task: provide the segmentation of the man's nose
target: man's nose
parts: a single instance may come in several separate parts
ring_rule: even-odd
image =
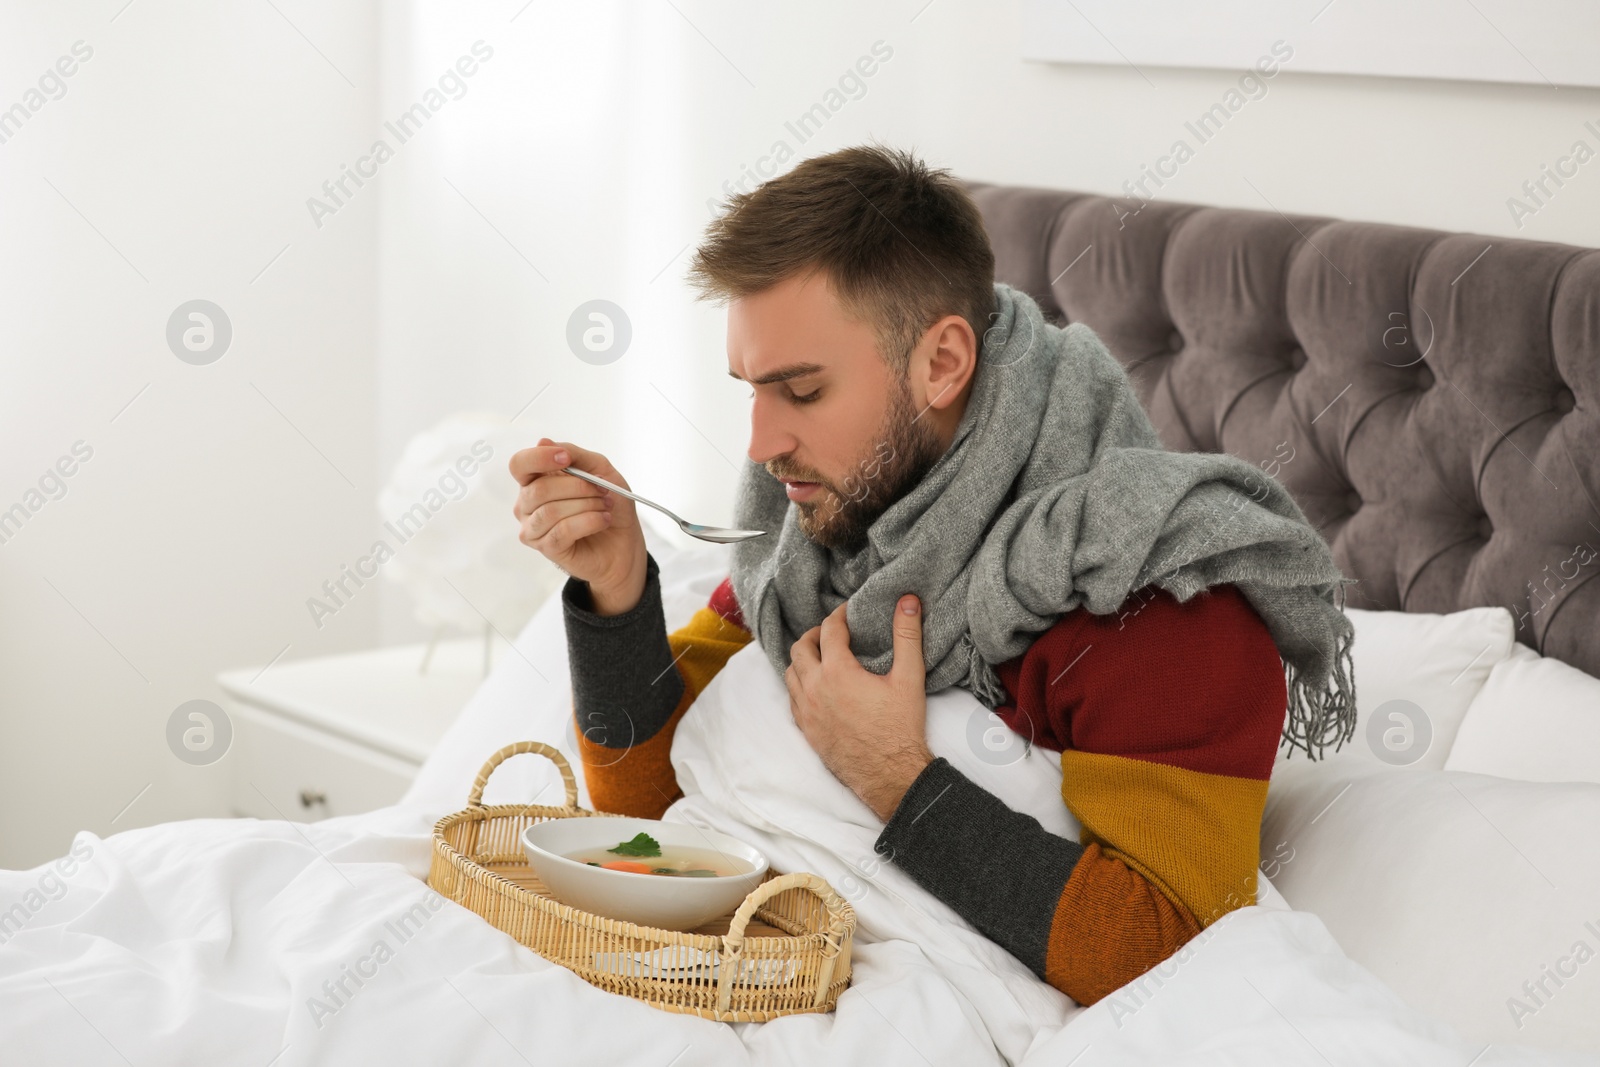
[[[758,397],[751,413],[751,435],[747,455],[752,462],[765,465],[775,458],[793,452],[798,443],[793,434],[784,429],[766,408]]]

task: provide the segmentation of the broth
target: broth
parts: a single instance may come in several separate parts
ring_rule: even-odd
[[[753,868],[741,860],[714,849],[690,846],[662,845],[658,856],[633,856],[616,854],[603,845],[566,853],[563,857],[582,863],[633,873],[678,877],[716,877],[751,873]]]

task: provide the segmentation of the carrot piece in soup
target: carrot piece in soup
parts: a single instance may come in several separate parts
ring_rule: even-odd
[[[651,866],[641,862],[622,860],[603,862],[600,866],[605,869],[616,870],[644,874],[650,874],[652,870]]]

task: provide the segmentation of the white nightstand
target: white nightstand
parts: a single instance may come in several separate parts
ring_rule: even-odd
[[[230,759],[234,770],[233,811],[235,815],[308,821],[369,811],[395,803],[403,794],[436,742],[484,678],[484,643],[480,638],[438,642],[425,674],[418,671],[427,647],[420,644],[275,664],[263,672],[259,667],[220,673],[217,680],[226,694],[234,731]],[[495,655],[502,655],[508,647],[496,640]]]

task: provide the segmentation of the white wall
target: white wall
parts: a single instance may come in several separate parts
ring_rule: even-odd
[[[0,107],[10,107],[79,39],[94,53],[0,151],[0,510],[20,501],[44,471],[81,439],[93,454],[66,482],[67,495],[40,508],[0,550],[0,866],[28,866],[64,852],[76,828],[103,833],[184,816],[223,813],[226,760],[202,769],[179,762],[165,745],[166,720],[177,705],[193,698],[219,699],[217,670],[265,663],[289,644],[288,657],[375,644],[377,601],[355,602],[318,633],[303,602],[370,540],[376,491],[374,339],[376,199],[368,197],[316,231],[303,202],[370,134],[377,74],[374,7],[365,0],[325,8],[308,0],[275,0],[300,33],[267,4],[114,3],[0,6]],[[231,348],[207,367],[180,362],[165,344],[166,319],[180,303],[198,297],[220,304],[234,325]]]
[[[375,644],[420,636],[403,597],[379,588],[315,631],[303,601],[371,540],[376,490],[410,435],[464,408],[516,414],[530,444],[543,434],[606,451],[636,486],[697,521],[726,522],[748,426],[746,389],[726,376],[722,310],[695,301],[682,276],[713,199],[782,141],[797,159],[877,137],[972,179],[1115,193],[1235,80],[1218,71],[1057,66],[1019,61],[1019,2],[914,1],[870,6],[834,0],[759,14],[734,3],[569,4],[403,2],[276,0],[273,6],[107,0],[89,12],[13,3],[0,9],[0,107],[9,105],[78,38],[95,47],[94,57],[0,154],[0,507],[7,506],[80,437],[96,455],[0,554],[0,863],[14,867],[61,852],[77,826],[104,832],[159,819],[223,812],[218,768],[187,768],[166,751],[162,727],[178,702],[215,693],[217,669]],[[1504,202],[1600,119],[1596,91],[1295,74],[1292,63],[1160,192],[1167,199],[1290,211],[1600,245],[1600,162],[1591,162],[1519,230]],[[304,203],[481,38],[494,56],[319,230]],[[235,349],[209,368],[178,363],[162,342],[166,315],[194,295],[217,300],[235,321]],[[579,361],[564,340],[572,309],[596,297],[624,306],[635,331],[629,352],[608,366]],[[894,54],[804,143],[784,124],[819,102],[878,40]],[[49,177],[105,239],[44,183]]]
[[[606,451],[637,488],[655,490],[693,516],[721,510],[743,445],[721,409],[740,395],[715,363],[722,344],[715,314],[689,306],[676,276],[688,254],[673,259],[696,235],[706,216],[689,171],[705,131],[690,112],[703,57],[686,47],[693,33],[669,6],[569,5],[516,5],[467,17],[448,4],[413,4],[410,26],[393,25],[384,48],[395,59],[380,111],[398,115],[480,39],[494,54],[406,149],[385,189],[380,262],[379,462],[391,463],[411,434],[452,410],[484,408],[515,417],[531,446],[543,435]],[[566,345],[567,320],[578,304],[606,298],[623,306],[634,329],[630,348],[618,361],[598,366],[578,360]],[[398,591],[386,590],[385,637],[390,640],[420,637]],[[674,447],[659,448],[639,430],[658,426]],[[715,446],[698,437],[690,423],[716,429]]]

